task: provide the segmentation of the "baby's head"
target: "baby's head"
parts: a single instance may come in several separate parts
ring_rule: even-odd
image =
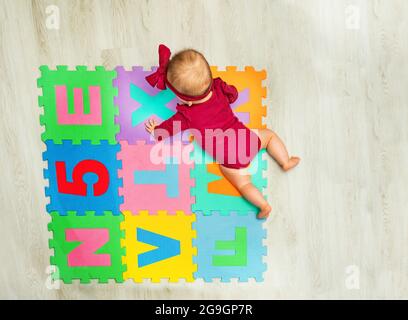
[[[167,66],[167,81],[178,91],[183,94],[191,96],[198,96],[206,92],[212,82],[212,75],[210,67],[204,56],[198,51],[191,49],[186,49],[177,53],[172,57]]]

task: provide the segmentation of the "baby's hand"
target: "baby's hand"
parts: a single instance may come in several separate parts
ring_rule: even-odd
[[[152,118],[150,119],[145,123],[145,127],[146,131],[150,133],[151,134],[152,134],[156,126],[158,125],[156,121],[154,121],[156,120]]]

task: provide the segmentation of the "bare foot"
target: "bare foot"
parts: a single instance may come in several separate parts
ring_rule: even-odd
[[[266,219],[269,215],[272,209],[270,205],[268,204],[262,208],[257,215],[257,218],[260,219]]]
[[[288,171],[293,168],[297,166],[300,161],[300,158],[298,157],[291,157],[286,164],[282,165],[282,169],[285,171]]]

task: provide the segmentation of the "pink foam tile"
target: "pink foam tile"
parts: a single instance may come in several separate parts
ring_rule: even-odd
[[[190,176],[190,171],[193,167],[193,163],[190,157],[190,152],[194,149],[190,143],[186,145],[178,141],[172,144],[164,143],[158,143],[153,145],[142,142],[133,145],[129,144],[125,141],[120,141],[121,149],[118,155],[118,159],[122,160],[122,168],[119,173],[123,180],[123,185],[119,193],[124,197],[124,201],[120,208],[122,212],[125,211],[130,211],[135,214],[142,210],[148,210],[150,214],[155,214],[160,210],[166,210],[168,214],[174,214],[178,211],[184,211],[185,214],[191,214],[191,205],[193,201],[190,190],[194,183]],[[172,170],[169,170],[169,164],[166,164],[164,159],[171,159],[173,160]],[[144,179],[138,181],[135,177],[135,172]],[[175,173],[172,176],[169,172]]]

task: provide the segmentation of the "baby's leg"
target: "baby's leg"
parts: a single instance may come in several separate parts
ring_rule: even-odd
[[[260,210],[257,216],[260,219],[268,217],[271,210],[272,210],[270,206],[259,190],[252,184],[251,180],[251,176],[245,171],[239,170],[237,169],[227,168],[221,165],[220,166],[221,171],[227,179],[241,193],[241,195],[251,203],[260,209]]]
[[[261,149],[265,148],[270,156],[275,159],[280,166],[281,166],[284,171],[288,171],[294,167],[299,163],[300,159],[299,157],[289,157],[287,150],[281,139],[280,139],[276,133],[269,129],[261,129],[257,131],[261,141]]]

